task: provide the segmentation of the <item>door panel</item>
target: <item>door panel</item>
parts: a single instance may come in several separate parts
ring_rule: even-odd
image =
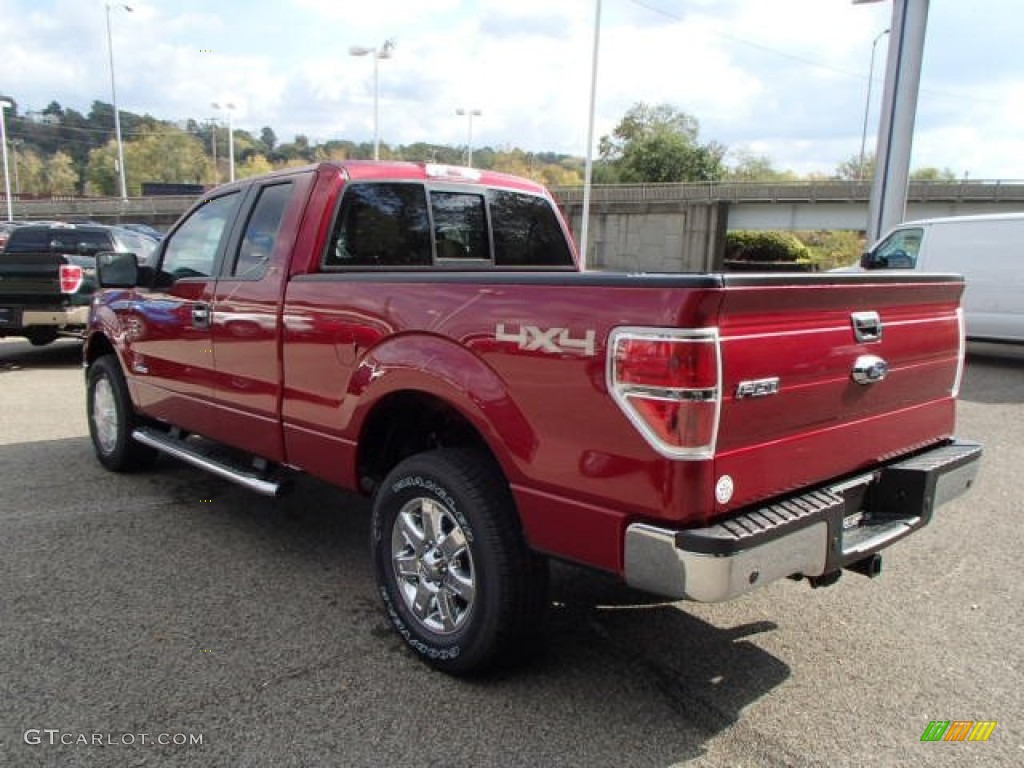
[[[124,327],[132,329],[127,345],[133,383],[141,406],[147,413],[189,430],[205,434],[209,415],[204,403],[209,400],[212,390],[214,359],[210,328],[215,279],[241,193],[234,191],[206,201],[173,231],[162,245],[158,270],[151,290],[139,292],[139,299],[129,312],[133,317],[123,318]]]
[[[283,461],[283,443],[280,424],[281,367],[280,360],[280,305],[288,272],[289,260],[300,222],[304,201],[314,174],[304,174],[262,185],[253,191],[244,227],[225,262],[213,296],[213,319],[211,331],[216,369],[211,383],[213,399],[218,415],[212,436],[272,461]]]

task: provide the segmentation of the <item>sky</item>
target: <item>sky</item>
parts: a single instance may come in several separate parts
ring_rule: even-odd
[[[597,0],[142,0],[109,7],[119,107],[165,120],[227,118],[210,103],[233,103],[233,124],[257,134],[269,124],[282,142],[302,133],[316,143],[336,139],[373,140],[374,60],[348,54],[351,46],[377,47],[394,38],[393,57],[379,60],[380,141],[390,144],[428,143],[465,145],[470,124],[455,109],[481,110],[472,123],[474,145],[585,155]],[[602,0],[594,146],[636,102],[667,103],[697,118],[701,139],[729,146],[728,163],[747,153],[767,155],[778,170],[826,174],[860,152],[873,40],[891,25],[892,1],[853,5],[852,0]],[[1024,0],[931,0],[911,167],[935,167],[974,179],[1024,179]],[[20,112],[43,109],[51,100],[86,113],[94,100],[112,101],[104,3],[97,0],[0,0],[6,34],[0,48],[0,92],[17,101]],[[874,148],[889,35],[877,44],[868,128],[868,151]]]

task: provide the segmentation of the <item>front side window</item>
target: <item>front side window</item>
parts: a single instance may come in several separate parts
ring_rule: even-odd
[[[209,277],[213,275],[218,252],[238,202],[238,193],[234,192],[211,200],[195,211],[168,239],[160,269],[162,277],[175,280],[194,277]]]
[[[911,269],[915,268],[923,237],[923,230],[919,228],[909,228],[894,232],[876,248],[873,262],[877,268],[902,269]]]
[[[495,265],[501,267],[573,267],[574,263],[567,241],[552,205],[543,197],[502,190],[492,190],[489,196],[495,248]]]
[[[490,260],[484,199],[481,194],[433,191],[430,195],[437,257],[439,260],[452,259]]]
[[[395,183],[357,183],[346,188],[337,220],[331,238],[325,260],[326,267],[429,266],[431,262],[429,227],[425,190],[422,185]]]
[[[254,280],[262,278],[266,273],[284,215],[290,202],[294,186],[292,181],[262,188],[239,245],[237,257],[231,273],[235,277]]]

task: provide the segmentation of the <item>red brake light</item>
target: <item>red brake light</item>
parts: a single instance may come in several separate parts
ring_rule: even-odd
[[[615,361],[617,378],[622,384],[673,389],[709,389],[717,386],[716,345],[708,343],[682,343],[678,340],[655,340],[624,337],[618,347]]]
[[[81,286],[83,281],[83,269],[80,265],[60,265],[59,272],[60,288],[62,293],[71,294],[77,292]]]
[[[720,382],[721,378],[718,334],[716,329],[679,330],[654,328],[620,328],[612,332],[609,341],[608,384],[609,390],[628,418],[654,448],[667,457],[687,459],[704,459],[713,457],[721,402]]]

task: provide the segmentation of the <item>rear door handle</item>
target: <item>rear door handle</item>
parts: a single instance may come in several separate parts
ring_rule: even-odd
[[[198,328],[210,328],[210,312],[209,305],[205,303],[196,303],[192,305],[191,314],[193,327]]]

